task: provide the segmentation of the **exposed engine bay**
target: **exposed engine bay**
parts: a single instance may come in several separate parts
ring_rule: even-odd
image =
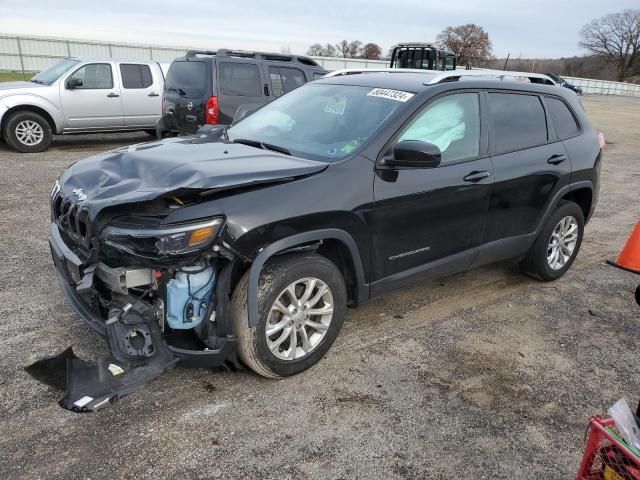
[[[116,214],[111,216],[99,235],[86,242],[83,237],[90,237],[90,227],[78,228],[81,217],[72,213],[73,205],[58,204],[58,196],[54,196],[50,240],[51,250],[62,291],[75,309],[86,322],[105,337],[111,354],[92,362],[87,362],[76,357],[71,348],[54,357],[39,361],[26,368],[28,372],[44,383],[67,391],[59,403],[63,408],[78,412],[94,411],[136,390],[180,363],[189,366],[238,368],[234,347],[235,338],[229,325],[228,306],[231,276],[238,257],[216,237],[224,220],[217,218],[166,227],[152,224],[150,212],[158,214],[158,202],[147,206],[142,215]],[[184,203],[176,198],[161,201],[167,210],[178,208]]]

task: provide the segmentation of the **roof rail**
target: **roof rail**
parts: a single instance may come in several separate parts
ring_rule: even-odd
[[[217,51],[197,50],[188,50],[186,54],[186,57],[190,58],[194,57],[198,55],[216,55]]]
[[[372,69],[348,69],[336,70],[324,76],[329,77],[368,73],[405,73],[428,74],[433,76],[429,80],[424,82],[425,85],[430,85],[452,81],[460,81],[463,77],[493,79],[498,80],[515,80],[526,79],[532,83],[552,85],[557,85],[554,81],[546,75],[537,73],[494,70],[485,69],[471,70],[461,70],[441,71],[421,69],[376,68]]]
[[[451,81],[456,81],[460,80],[464,77],[479,78],[484,78],[502,80],[516,80],[526,79],[532,83],[552,85],[557,85],[551,78],[546,75],[532,72],[505,71],[501,70],[480,69],[474,70],[455,70],[443,72],[437,72],[436,76],[424,84],[429,85]]]
[[[229,57],[252,58],[271,61],[288,62],[297,62],[312,66],[321,66],[314,60],[304,56],[298,56],[274,53],[237,50],[223,49],[219,49],[215,51],[203,50],[191,50],[187,51],[186,57],[191,58],[200,55],[207,55],[219,57]]]
[[[407,73],[430,74],[436,74],[443,73],[439,71],[423,69],[409,69],[387,68],[369,68],[371,69],[364,68],[362,69],[353,68],[349,69],[342,69],[333,71],[324,76],[326,77],[330,77],[350,75],[356,74],[371,73]]]

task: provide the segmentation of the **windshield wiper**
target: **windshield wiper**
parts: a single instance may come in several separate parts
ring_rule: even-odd
[[[168,90],[166,91],[172,91],[177,93],[181,96],[184,97],[188,94],[183,90],[184,89],[171,87],[166,89]]]
[[[274,151],[285,154],[291,156],[292,154],[290,151],[283,147],[282,147],[275,145],[262,142],[261,141],[262,148]]]
[[[234,139],[231,143],[238,143],[253,147],[258,148],[265,150],[270,150],[285,154],[290,156],[293,154],[289,150],[285,149],[285,148],[270,144],[255,140],[245,139],[239,138],[241,139]]]
[[[37,84],[42,84],[40,85],[44,84],[44,82],[40,80],[32,79],[29,81]]]

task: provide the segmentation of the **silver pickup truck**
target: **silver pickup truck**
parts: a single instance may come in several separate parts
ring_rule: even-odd
[[[54,134],[125,131],[144,130],[155,136],[155,124],[161,114],[161,99],[164,83],[164,69],[169,67],[153,61],[123,61],[107,59],[65,58],[39,73],[29,81],[5,82],[0,83],[0,132],[7,145],[20,152],[39,152],[47,149]]]

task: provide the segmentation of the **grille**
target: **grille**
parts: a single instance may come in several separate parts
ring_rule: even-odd
[[[58,227],[62,231],[76,243],[90,249],[90,240],[91,238],[89,216],[88,211],[82,208],[68,198],[64,198],[59,191],[52,199],[52,216]]]

